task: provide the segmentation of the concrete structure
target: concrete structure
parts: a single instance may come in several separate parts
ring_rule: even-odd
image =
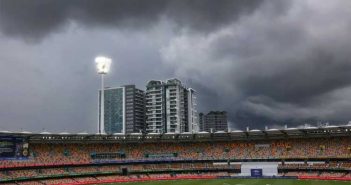
[[[136,88],[135,85],[126,85],[125,88],[125,106],[126,114],[125,112],[126,122],[126,133],[132,133],[145,132],[145,92],[142,90]]]
[[[127,85],[122,87],[110,88],[105,88],[104,93],[104,107],[105,111],[104,116],[104,129],[106,134],[123,133],[121,134],[140,132],[144,132],[145,120],[145,95],[143,91],[137,88],[133,85]],[[99,121],[101,117],[99,110]],[[99,96],[100,98],[101,91],[99,91]],[[99,100],[99,109],[101,103]]]
[[[109,58],[101,56],[95,58],[96,68],[99,75],[100,73],[101,77],[101,87],[100,91],[104,91],[105,86],[104,85],[104,75],[105,75],[109,72],[112,60]],[[99,111],[99,115],[100,113],[98,124],[98,133],[101,134],[105,134],[104,123],[104,93],[101,93],[99,97],[99,106],[100,104]]]
[[[228,131],[227,113],[224,111],[210,111],[209,113],[205,115],[201,113],[199,113],[203,115],[199,115],[200,119],[201,119],[202,129],[204,129],[200,131],[212,132],[221,131]]]
[[[95,134],[83,132],[81,133],[72,133],[63,135],[46,131],[40,133],[20,132],[12,132],[4,130],[0,130],[0,136],[22,136],[28,138],[31,143],[63,143],[68,141],[71,143],[91,143],[104,142],[125,144],[126,143],[153,143],[157,142],[161,143],[170,142],[187,142],[198,141],[202,142],[225,141],[260,141],[260,145],[265,139],[269,144],[271,140],[288,139],[295,139],[330,138],[331,134],[334,137],[351,137],[351,125],[347,123],[343,125],[332,125],[324,127],[287,128],[281,129],[257,130],[251,130],[247,131],[239,130],[234,130],[230,132],[212,134],[201,132],[193,134],[176,133],[172,134],[141,134],[115,135],[108,136],[100,135],[99,133]]]
[[[185,111],[185,114],[187,118],[187,125],[186,129],[187,131],[196,133],[200,131],[199,125],[198,114],[196,107],[197,107],[197,102],[196,93],[194,89],[190,88],[188,88],[187,92],[186,90],[185,109],[187,106],[187,111]]]
[[[152,80],[148,82],[146,92],[146,116],[147,132],[154,133],[171,133],[194,132],[199,132],[196,108],[196,102],[195,91],[182,85],[181,81],[177,79],[170,79],[165,82]]]
[[[186,119],[184,105],[185,107],[185,103],[184,99],[186,95],[184,91],[185,91],[185,89],[182,85],[180,81],[176,79],[171,79],[173,80],[167,80],[166,85],[166,128],[167,132],[176,133],[186,132],[185,131]]]
[[[205,131],[204,122],[204,116],[206,116],[202,113],[199,113],[198,121],[199,123],[199,131]]]
[[[146,132],[151,133],[149,132],[156,133],[162,133],[166,132],[166,127],[165,129],[166,121],[166,103],[165,90],[165,86],[164,82],[160,81],[150,81],[147,83],[146,90]]]

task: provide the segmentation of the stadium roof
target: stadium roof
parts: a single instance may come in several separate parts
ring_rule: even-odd
[[[86,142],[99,143],[104,142],[123,143],[158,142],[183,142],[206,141],[218,141],[241,140],[259,140],[280,139],[303,138],[335,137],[343,136],[347,136],[351,137],[351,125],[338,126],[334,126],[315,127],[293,128],[278,129],[256,130],[258,129],[244,131],[238,130],[227,132],[220,132],[210,133],[206,132],[192,133],[187,132],[179,134],[171,133],[164,133],[166,134],[157,133],[141,134],[143,133],[121,134],[114,134],[110,135],[102,134],[90,134],[85,132],[74,134],[66,132],[55,134],[49,132],[33,133],[25,131],[19,132],[0,131],[0,136],[20,136],[29,138],[29,141],[35,143],[73,143]]]
[[[26,134],[32,134],[32,132],[27,131],[23,131],[19,133]]]
[[[0,133],[12,133],[12,132],[5,130],[0,130]]]

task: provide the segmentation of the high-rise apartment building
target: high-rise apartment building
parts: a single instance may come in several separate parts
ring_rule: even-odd
[[[204,124],[204,116],[206,116],[202,113],[199,113],[198,122],[199,120],[199,131],[205,131]]]
[[[199,130],[209,132],[224,131],[228,131],[228,127],[227,114],[225,111],[211,111],[206,115],[202,113],[199,114],[201,129]]]
[[[189,132],[194,132],[196,133],[200,131],[199,125],[198,114],[196,107],[197,107],[197,102],[196,93],[194,89],[190,88],[186,91],[185,108],[187,107],[187,111],[185,111],[187,119],[187,121],[186,126],[187,124],[186,130]]]
[[[142,90],[138,89],[133,85],[127,85],[122,87],[110,88],[105,88],[104,93],[104,129],[105,133],[109,134],[120,133],[124,134],[128,133],[143,132],[145,128],[145,94]],[[99,91],[99,110],[100,108],[100,97],[101,91]],[[102,129],[101,124],[99,121],[99,129]],[[99,119],[100,117],[100,109],[99,111]]]
[[[166,132],[166,126],[165,128],[166,118],[166,105],[165,86],[164,82],[160,81],[156,81],[154,80],[148,82],[146,88],[146,132],[151,133],[149,132],[156,133],[162,133]]]
[[[135,85],[126,85],[125,87],[124,85],[125,91],[125,105],[126,115],[125,113],[126,121],[126,133],[132,133],[145,132],[145,92],[142,90],[136,88]]]
[[[149,81],[147,85],[146,94],[146,118],[147,132],[160,133],[171,133],[194,132],[198,132],[198,125],[196,107],[196,102],[195,91],[182,85],[181,81],[177,79],[170,79],[165,82],[159,81]]]

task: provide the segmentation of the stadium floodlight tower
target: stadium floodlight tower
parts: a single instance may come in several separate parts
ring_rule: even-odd
[[[105,134],[104,123],[104,75],[108,73],[110,71],[111,61],[112,61],[110,58],[102,56],[99,56],[95,58],[95,61],[98,74],[102,75],[101,76],[101,82],[100,101],[100,119],[98,127],[99,131],[98,130],[99,134]]]

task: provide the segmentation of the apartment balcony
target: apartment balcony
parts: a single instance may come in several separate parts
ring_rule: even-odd
[[[164,113],[158,113],[150,112],[145,114],[146,116],[150,116],[154,115],[162,117],[162,114]]]
[[[149,94],[160,94],[163,92],[160,90],[150,90],[146,92],[147,96]]]

